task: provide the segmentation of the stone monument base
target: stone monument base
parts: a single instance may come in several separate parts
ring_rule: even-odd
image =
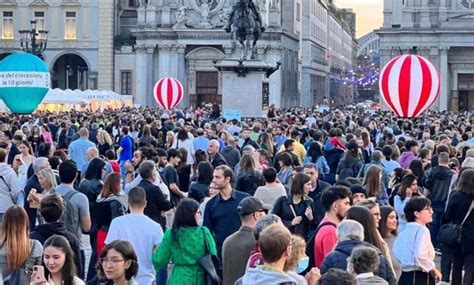
[[[264,116],[268,105],[268,99],[269,95],[268,88],[268,82],[267,78],[275,71],[279,68],[280,64],[278,62],[276,67],[270,65],[260,60],[250,60],[246,61],[232,60],[222,60],[214,62],[214,66],[222,73],[222,110],[240,110],[242,117],[260,117]]]

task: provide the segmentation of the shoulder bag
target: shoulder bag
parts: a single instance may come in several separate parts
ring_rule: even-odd
[[[454,246],[460,244],[462,239],[462,229],[463,225],[469,216],[472,211],[474,207],[474,199],[471,203],[470,207],[465,216],[461,224],[456,224],[452,222],[442,225],[439,232],[438,236],[438,240],[443,244],[446,246]]]
[[[216,269],[219,265],[219,261],[216,255],[212,255],[210,252],[208,240],[207,239],[203,228],[201,227],[202,232],[205,245],[205,255],[201,258],[198,261],[199,264],[204,271],[205,275],[205,284],[208,285],[217,285],[221,284],[221,280],[217,273]]]

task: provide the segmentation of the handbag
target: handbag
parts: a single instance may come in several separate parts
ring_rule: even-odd
[[[217,285],[221,284],[221,280],[218,274],[216,269],[219,265],[219,261],[216,255],[212,255],[210,252],[208,241],[205,236],[204,229],[200,228],[202,229],[203,236],[205,243],[205,255],[201,258],[198,261],[199,264],[204,271],[205,275],[205,284],[208,285]]]
[[[438,236],[438,240],[443,244],[446,246],[453,246],[457,245],[461,243],[462,235],[462,229],[463,225],[472,211],[474,207],[474,199],[471,203],[470,207],[465,216],[461,224],[456,224],[451,222],[443,225],[440,228]]]

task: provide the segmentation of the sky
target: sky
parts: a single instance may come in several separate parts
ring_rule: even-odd
[[[383,0],[334,0],[338,8],[352,8],[357,15],[356,22],[356,29],[357,37],[359,38],[368,33],[382,26],[383,20]]]

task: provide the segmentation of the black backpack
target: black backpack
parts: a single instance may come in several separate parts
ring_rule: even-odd
[[[321,223],[314,232],[309,238],[306,244],[306,248],[305,252],[308,257],[309,257],[308,268],[303,272],[300,274],[303,276],[307,273],[314,267],[316,266],[315,262],[315,258],[314,249],[315,238],[320,229],[325,226],[332,226],[336,228],[337,226],[333,223],[328,221],[328,222]]]

